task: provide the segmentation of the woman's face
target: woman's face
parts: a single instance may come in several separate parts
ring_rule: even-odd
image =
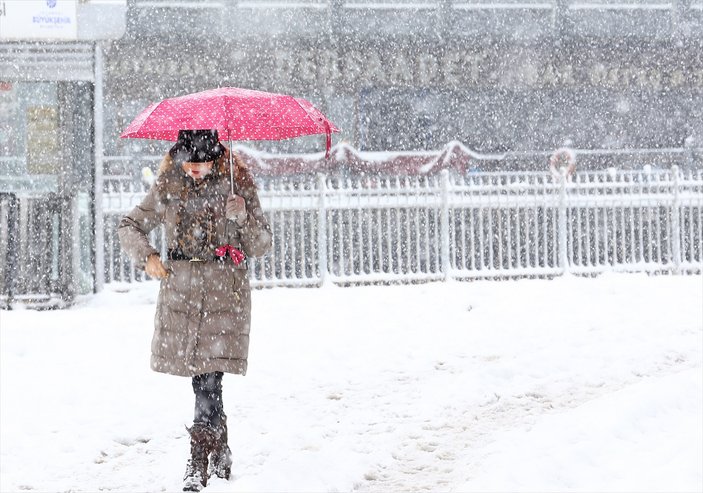
[[[184,162],[182,166],[183,169],[186,174],[195,180],[199,180],[211,173],[213,167],[214,161],[210,161],[208,162],[195,163],[193,162]]]

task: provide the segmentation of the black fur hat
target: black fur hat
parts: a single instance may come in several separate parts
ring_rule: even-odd
[[[178,139],[169,151],[170,156],[178,163],[189,162],[203,162],[214,161],[223,155],[225,150],[223,145],[219,142],[217,130],[179,130]]]

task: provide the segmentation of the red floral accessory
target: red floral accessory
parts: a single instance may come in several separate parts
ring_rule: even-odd
[[[215,254],[219,257],[224,257],[229,253],[230,256],[235,265],[239,265],[245,260],[245,256],[243,252],[229,244],[225,244],[215,249]]]

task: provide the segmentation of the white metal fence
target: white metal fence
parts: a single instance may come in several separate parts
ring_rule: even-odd
[[[458,177],[445,173],[438,176],[336,178],[321,176],[314,179],[265,183],[259,192],[275,236],[272,252],[262,259],[250,260],[250,274],[254,286],[316,286],[328,281],[340,284],[476,278],[504,278],[560,275],[564,273],[589,274],[611,271],[701,273],[703,262],[703,172],[699,170],[682,173],[676,167],[665,171],[606,171],[578,173],[572,180],[555,179],[547,173],[479,173]],[[141,200],[145,191],[123,177],[105,178],[104,194],[106,282],[140,280],[144,277],[119,250],[115,229],[120,217]],[[164,250],[163,231],[151,234],[156,247]]]

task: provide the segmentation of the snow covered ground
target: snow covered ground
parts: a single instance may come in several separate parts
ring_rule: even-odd
[[[245,378],[227,375],[223,382],[235,463],[231,481],[212,480],[206,492],[441,491],[703,491],[703,278],[612,274],[593,278],[568,277],[546,280],[454,282],[404,286],[261,290],[255,292],[249,373]],[[192,418],[193,396],[188,379],[152,373],[149,368],[149,351],[157,283],[112,286],[67,311],[0,311],[0,491],[179,491],[188,450],[185,426]]]

